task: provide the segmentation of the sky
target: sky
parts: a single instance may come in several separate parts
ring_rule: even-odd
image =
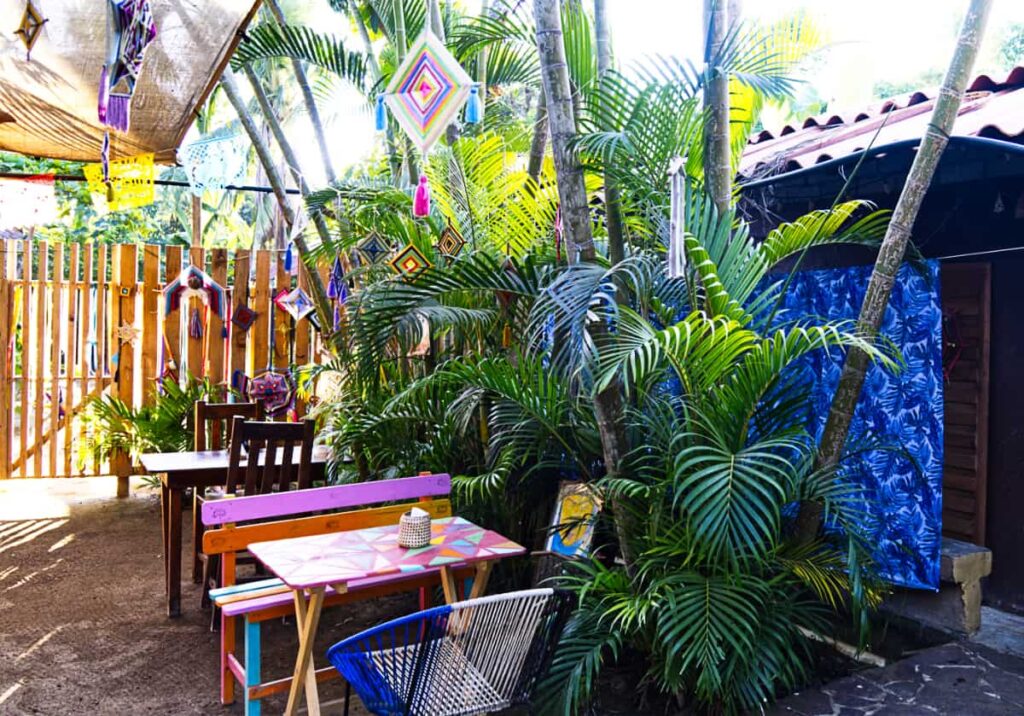
[[[855,108],[871,103],[874,83],[885,80],[896,83],[914,80],[927,71],[944,71],[954,46],[959,23],[969,0],[742,0],[745,18],[768,21],[805,10],[818,24],[827,38],[827,47],[809,80],[818,97],[828,100],[832,110]],[[612,41],[617,62],[626,69],[646,56],[660,54],[696,58],[701,49],[701,0],[608,0]],[[340,167],[356,162],[380,144],[374,137],[369,109],[352,94],[341,93],[332,109],[332,157]],[[1010,23],[1024,23],[1024,0],[995,0],[977,69],[982,72],[992,67],[999,43]],[[326,30],[334,25],[340,35],[350,32],[326,6],[326,0],[302,3],[308,22]],[[305,164],[312,172],[319,163],[310,146]],[[479,0],[461,0],[467,10],[479,6]],[[304,124],[295,127],[295,131],[308,131]]]

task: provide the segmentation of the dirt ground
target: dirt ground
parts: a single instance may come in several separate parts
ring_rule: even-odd
[[[158,498],[154,492],[133,484],[132,498],[113,500],[114,482],[105,478],[67,480],[10,481],[0,483],[0,715],[39,714],[58,716],[85,714],[242,714],[241,702],[227,708],[219,703],[217,635],[209,630],[209,614],[199,608],[199,587],[187,580],[183,585],[181,619],[167,619],[164,597]],[[417,609],[416,597],[411,594],[326,610],[321,621],[318,666],[326,665],[325,650],[331,643],[380,621]],[[264,625],[264,679],[289,675],[297,642],[294,624],[275,621]],[[343,689],[337,681],[320,685],[325,714],[341,714]],[[191,575],[189,529],[185,529],[183,575]],[[266,714],[283,712],[283,697],[263,701]],[[356,697],[351,713],[364,715]]]

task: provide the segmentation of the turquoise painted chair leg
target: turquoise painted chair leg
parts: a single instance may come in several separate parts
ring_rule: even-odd
[[[245,624],[244,663],[246,682],[244,686],[245,692],[245,716],[261,716],[261,701],[257,699],[250,699],[249,689],[260,684],[261,680],[261,655],[260,651],[261,623],[257,621],[251,621],[246,617]]]

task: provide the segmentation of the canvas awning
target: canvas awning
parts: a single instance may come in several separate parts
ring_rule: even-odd
[[[106,0],[33,0],[46,22],[28,60],[17,31],[27,0],[0,0],[0,149],[28,155],[82,161],[99,161],[104,130],[97,119],[97,96],[106,43]],[[159,162],[173,162],[175,151],[192,123],[197,108],[204,102],[259,4],[259,0],[151,0],[152,9],[159,33],[149,47],[131,107],[131,131],[126,135],[111,131],[112,158],[153,151]]]

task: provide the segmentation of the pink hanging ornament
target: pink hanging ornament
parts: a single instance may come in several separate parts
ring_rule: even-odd
[[[430,215],[430,196],[427,175],[421,175],[419,179],[419,183],[414,196],[413,216],[417,218],[424,218]]]

